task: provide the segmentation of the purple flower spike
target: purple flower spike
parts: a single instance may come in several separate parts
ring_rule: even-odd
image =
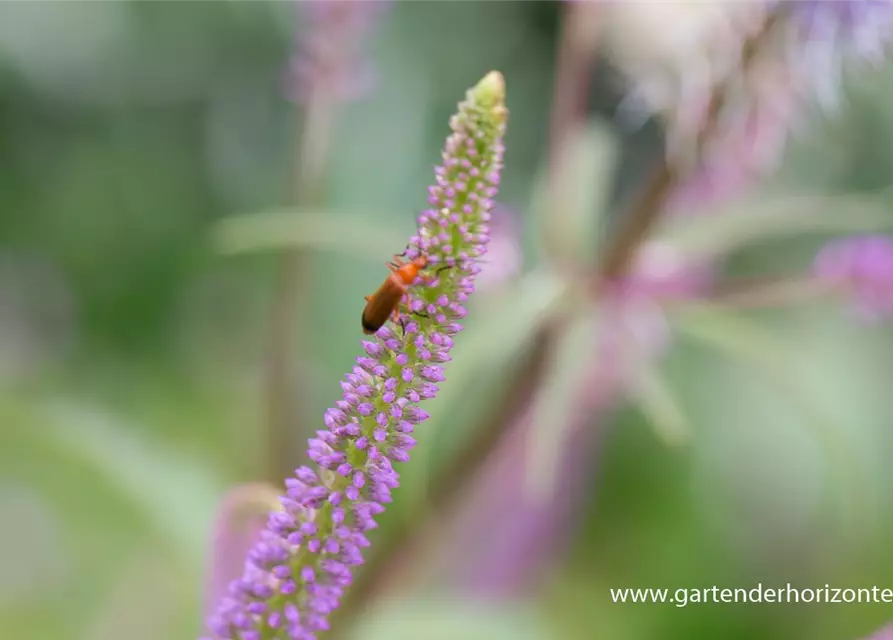
[[[289,63],[285,81],[285,93],[296,102],[306,102],[311,95],[323,94],[327,97],[346,101],[358,99],[366,94],[372,88],[375,78],[374,69],[361,55],[365,41],[381,13],[390,3],[384,0],[305,0],[297,3],[301,22],[301,34],[298,39],[299,45]]]
[[[438,239],[444,228],[452,239],[448,254],[466,256],[440,272],[437,278],[409,289],[410,308],[435,307],[436,313],[412,318],[412,333],[384,327],[361,345],[365,353],[342,384],[343,398],[324,415],[325,428],[310,440],[309,457],[317,466],[296,469],[295,477],[287,480],[288,492],[281,500],[284,511],[273,515],[248,555],[243,576],[231,583],[227,595],[207,624],[214,640],[279,639],[312,639],[328,628],[328,618],[352,580],[351,568],[363,562],[361,549],[369,544],[365,532],[377,527],[375,517],[383,511],[400,479],[394,466],[408,460],[415,441],[409,434],[429,417],[416,403],[435,395],[438,383],[445,379],[442,363],[449,361],[448,354],[465,312],[463,305],[477,273],[475,260],[487,254],[486,224],[492,205],[492,192],[502,166],[503,137],[507,115],[503,77],[492,71],[470,90],[450,124],[452,132],[445,145],[442,166],[435,169],[436,185],[429,190],[434,208],[421,217],[413,251],[426,254],[432,264],[447,264],[447,252]],[[487,176],[487,183],[466,179],[471,175]]]
[[[871,321],[893,316],[893,237],[868,235],[856,236],[832,242],[823,248],[816,257],[814,265],[814,273],[817,278],[847,292],[854,299],[854,310],[861,319]]]

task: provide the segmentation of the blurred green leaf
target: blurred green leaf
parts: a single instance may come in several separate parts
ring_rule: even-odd
[[[381,260],[405,247],[410,236],[406,233],[382,226],[379,221],[388,217],[382,215],[368,214],[361,216],[292,209],[249,214],[227,218],[220,222],[214,231],[214,242],[220,251],[229,254],[297,248],[324,250],[337,250],[374,260]]]
[[[586,306],[574,316],[554,346],[543,382],[537,391],[532,410],[532,425],[527,449],[529,458],[525,473],[525,479],[530,497],[535,500],[547,500],[552,497],[556,473],[576,416],[580,409],[581,380],[598,355],[598,336],[597,311],[591,306]]]
[[[753,367],[756,373],[771,384],[807,418],[814,436],[822,447],[839,482],[838,488],[841,507],[850,519],[845,523],[853,534],[857,525],[866,517],[867,510],[860,487],[863,481],[855,453],[841,434],[846,432],[821,405],[820,396],[809,389],[804,378],[797,353],[788,348],[770,332],[765,331],[760,325],[741,315],[708,305],[693,304],[670,315],[671,321],[679,332],[730,357],[735,361]]]
[[[690,422],[684,413],[666,377],[662,375],[658,364],[649,360],[642,361],[638,368],[635,380],[629,392],[630,396],[652,424],[658,437],[667,445],[678,446],[687,443],[691,437]]]
[[[421,497],[427,490],[426,482],[435,463],[434,456],[447,457],[468,438],[473,436],[472,429],[480,424],[483,405],[499,395],[496,387],[504,385],[513,360],[530,345],[531,337],[561,302],[567,291],[565,283],[547,270],[541,269],[530,272],[486,310],[475,313],[478,320],[459,335],[447,373],[448,379],[426,409],[432,417],[428,423],[405,473],[405,486]],[[416,503],[411,496],[406,502]],[[440,428],[450,423],[449,429]]]
[[[58,402],[48,410],[49,419],[40,432],[42,437],[71,456],[81,459],[108,479],[109,484],[140,508],[146,519],[157,532],[172,545],[184,562],[201,563],[205,560],[206,530],[219,500],[219,489],[224,483],[213,477],[205,467],[171,449],[166,449],[115,422],[106,415],[85,407]]]
[[[539,221],[544,249],[557,260],[571,259],[579,262],[591,260],[594,256],[610,190],[612,186],[613,169],[618,153],[618,143],[610,128],[599,122],[592,121],[567,135],[567,143],[552,167],[548,163],[538,171],[534,184],[531,208]]]
[[[777,195],[723,206],[709,214],[666,217],[656,233],[657,237],[676,246],[687,256],[694,260],[704,260],[727,254],[751,243],[811,233],[851,233],[870,232],[893,228],[893,216],[887,203],[876,197],[796,195]]]
[[[351,636],[356,640],[369,640],[386,638],[390,640],[416,640],[421,637],[430,640],[452,640],[457,637],[466,640],[542,640],[554,637],[553,633],[529,606],[506,606],[491,602],[484,605],[472,602],[439,598],[435,600],[405,599],[397,603],[377,608],[374,614],[362,618],[360,628]]]

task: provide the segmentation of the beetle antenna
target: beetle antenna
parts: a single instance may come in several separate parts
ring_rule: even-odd
[[[417,244],[409,243],[401,254],[397,254],[402,257],[405,257],[411,248],[415,249],[420,255],[424,255],[425,251],[419,246]]]

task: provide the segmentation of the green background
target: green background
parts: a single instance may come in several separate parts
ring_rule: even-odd
[[[245,2],[0,3],[0,626],[3,637],[24,639],[189,638],[199,634],[206,544],[215,507],[227,486],[256,479],[262,454],[262,360],[276,257],[270,252],[222,256],[213,241],[216,224],[226,217],[288,206],[292,148],[300,113],[279,94],[283,71],[291,49],[292,9],[287,3]],[[756,365],[741,364],[680,337],[662,366],[694,432],[686,448],[665,447],[639,409],[624,406],[609,420],[592,420],[605,436],[589,472],[587,500],[577,505],[584,519],[570,555],[554,565],[533,607],[488,606],[479,611],[437,593],[419,603],[407,597],[382,611],[368,637],[478,637],[611,638],[856,638],[890,618],[890,605],[614,605],[608,588],[784,586],[893,587],[891,488],[893,343],[888,327],[857,327],[832,307],[753,315],[784,349],[764,348]],[[525,270],[540,263],[533,177],[544,167],[559,7],[543,2],[401,2],[390,9],[367,49],[379,76],[373,94],[342,108],[325,188],[326,217],[409,237],[457,101],[487,71],[498,68],[506,77],[511,115],[501,200],[524,217]],[[793,142],[774,185],[842,195],[883,190],[893,176],[893,66],[848,83],[840,114],[803,116],[804,133]],[[299,338],[300,414],[312,425],[339,396],[338,381],[359,352],[361,300],[381,281],[385,256],[373,259],[349,246],[309,251],[311,277],[299,300],[304,325]],[[819,239],[794,237],[738,251],[728,267],[731,273],[764,273],[806,265]],[[842,525],[837,475],[815,427],[817,411],[852,455],[849,465],[859,471],[852,532]],[[659,139],[647,133],[621,143],[628,178],[658,149]],[[793,353],[801,399],[760,370]],[[447,451],[456,429],[437,430],[437,446]],[[398,495],[390,518],[410,518]],[[455,409],[471,429],[475,413]],[[603,79],[593,92],[608,93],[612,83]],[[470,331],[487,314],[469,316]]]

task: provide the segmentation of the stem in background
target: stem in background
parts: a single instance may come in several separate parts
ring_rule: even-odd
[[[290,439],[290,434],[302,434],[299,412],[294,411],[294,407],[301,404],[296,395],[297,383],[293,362],[299,347],[297,339],[301,332],[298,302],[306,297],[306,289],[311,277],[309,271],[310,263],[301,249],[289,249],[284,252],[279,265],[271,312],[266,363],[266,449],[265,475],[277,486],[292,473],[294,466],[293,452],[297,451]],[[328,160],[334,104],[323,91],[315,91],[308,102],[297,134],[295,166],[292,176],[292,200],[297,207],[307,207],[318,203]]]
[[[623,276],[629,269],[640,247],[657,221],[674,189],[685,175],[672,165],[668,154],[664,154],[651,180],[639,199],[626,217],[626,221],[612,243],[607,247],[601,266],[601,278],[607,281]],[[726,100],[735,79],[733,74],[714,88],[711,94],[704,122],[697,134],[694,150],[700,159],[706,145],[717,132],[720,124],[720,116],[726,105]],[[769,13],[761,29],[753,36],[743,41],[741,55],[741,72],[745,73],[753,63],[762,46],[774,33],[774,27],[782,17],[784,9],[775,9]]]
[[[670,194],[677,183],[678,177],[664,155],[635,205],[627,216],[620,230],[611,243],[607,246],[601,266],[601,277],[607,281],[613,280],[623,275],[630,267],[640,246],[644,242],[663,209]]]
[[[556,61],[556,67],[549,127],[548,168],[549,176],[549,199],[552,204],[547,213],[550,218],[560,217],[566,213],[561,205],[562,174],[567,171],[563,165],[570,161],[565,151],[572,135],[585,121],[588,95],[592,65],[596,51],[594,35],[599,8],[595,2],[569,3],[563,12]],[[543,221],[543,243],[548,250],[553,241],[549,236],[549,230],[559,226],[553,221]],[[563,252],[555,246],[549,253],[550,260],[561,260]]]
[[[552,174],[557,169],[569,136],[578,124],[585,120],[590,73],[594,49],[591,32],[595,25],[591,23],[593,10],[597,10],[598,6],[584,3],[573,3],[567,7],[563,16],[559,44],[556,58],[556,74],[553,92],[553,102],[550,117],[549,167]]]
[[[742,278],[723,282],[718,290],[706,301],[710,304],[742,309],[790,307],[805,302],[811,302],[827,298],[835,293],[835,288],[820,280],[804,276],[789,278]]]
[[[333,638],[349,630],[343,623],[352,623],[376,596],[385,592],[393,576],[408,568],[410,556],[417,551],[430,532],[430,528],[474,482],[478,471],[491,453],[500,443],[515,415],[530,401],[546,367],[553,337],[560,329],[561,322],[554,319],[542,327],[534,340],[533,349],[515,375],[502,400],[484,422],[475,431],[475,435],[463,447],[436,475],[432,481],[425,512],[425,521],[414,525],[402,524],[387,537],[376,543],[377,550],[346,592],[341,605],[332,615]]]

